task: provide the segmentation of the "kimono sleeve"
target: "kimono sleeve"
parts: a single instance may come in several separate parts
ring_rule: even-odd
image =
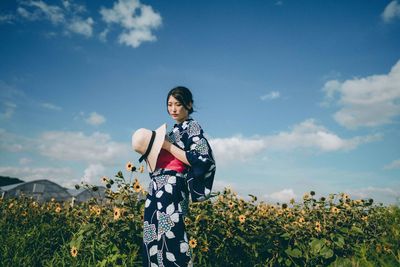
[[[213,183],[216,167],[214,157],[208,141],[205,137],[202,129],[196,121],[192,121],[188,126],[187,132],[188,136],[186,147],[186,156],[188,161],[191,165],[188,172],[187,181],[192,200],[194,202],[206,200],[210,195]]]

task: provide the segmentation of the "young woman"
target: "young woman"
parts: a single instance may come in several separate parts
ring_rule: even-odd
[[[193,101],[192,94],[188,88],[180,86],[172,89],[167,95],[167,109],[169,114],[176,122],[171,131],[167,134],[157,158],[154,170],[150,173],[151,181],[147,198],[145,204],[143,249],[144,253],[143,266],[188,266],[192,264],[189,246],[184,224],[184,217],[188,210],[189,196],[193,202],[206,200],[210,195],[216,168],[211,148],[200,125],[189,116],[193,111]]]

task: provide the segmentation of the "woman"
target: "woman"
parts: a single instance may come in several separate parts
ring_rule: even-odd
[[[152,138],[155,142],[155,147],[151,148],[154,141],[146,140],[148,154],[159,152],[154,168],[149,160],[147,161],[152,181],[149,187],[149,193],[145,203],[143,249],[143,266],[186,266],[191,265],[191,256],[184,224],[184,217],[188,210],[189,196],[194,202],[206,200],[210,195],[215,173],[215,163],[211,148],[199,124],[189,116],[193,111],[193,98],[189,89],[180,86],[172,89],[167,95],[167,109],[169,114],[176,122],[172,130],[167,135],[160,148],[157,147],[157,136],[155,130]],[[146,154],[142,148],[141,153],[136,149],[141,155]],[[162,132],[163,126],[156,130]],[[150,130],[147,135],[150,140]]]

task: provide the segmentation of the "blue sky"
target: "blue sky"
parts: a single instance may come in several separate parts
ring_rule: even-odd
[[[0,1],[0,174],[29,180],[47,178],[69,187],[83,180],[98,184],[102,175],[112,176],[129,161],[137,163],[138,155],[131,150],[131,135],[138,127],[155,128],[165,122],[171,127],[175,123],[166,113],[165,100],[168,90],[177,85],[185,85],[193,91],[196,111],[193,116],[202,126],[210,139],[217,161],[217,171],[214,190],[231,185],[240,195],[255,194],[268,202],[287,201],[292,197],[299,199],[310,190],[317,191],[317,196],[345,192],[356,198],[373,198],[378,202],[395,203],[400,196],[400,15],[400,1],[139,1],[132,0],[94,1]],[[141,175],[140,180],[147,184],[148,175]]]

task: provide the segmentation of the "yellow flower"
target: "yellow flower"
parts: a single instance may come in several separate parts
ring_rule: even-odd
[[[114,209],[114,220],[118,220],[120,218],[121,214],[121,209],[116,207]]]
[[[24,211],[20,214],[25,217],[27,216],[27,212],[25,211]]]
[[[340,210],[338,208],[334,207],[332,207],[331,210],[332,213],[339,213]]]
[[[365,222],[369,221],[368,220],[368,216],[363,216],[361,219]]]
[[[101,214],[101,209],[99,206],[96,211],[96,214],[99,215]]]
[[[195,248],[197,246],[197,242],[196,239],[191,238],[189,241],[189,245],[191,248]]]
[[[131,162],[127,162],[126,165],[126,170],[130,172],[132,172],[134,167],[134,166]]]
[[[104,176],[101,178],[101,179],[103,183],[108,183],[108,179],[109,181],[108,177]]]
[[[303,209],[299,212],[303,215],[306,213],[304,209]]]
[[[315,224],[315,230],[319,232],[321,232],[321,225],[319,221],[318,220]]]
[[[139,172],[142,173],[144,172],[144,167],[142,164],[139,168]]]
[[[234,204],[232,201],[229,201],[228,203],[228,207],[231,208],[233,208]]]
[[[306,192],[303,196],[303,199],[306,200],[310,198],[310,195],[307,193]]]
[[[73,245],[70,251],[72,257],[76,257],[78,253],[78,249],[74,246]]]
[[[239,218],[240,223],[244,223],[246,219],[246,216],[244,215],[240,215]]]
[[[223,195],[219,195],[218,198],[219,201],[222,202],[223,202],[224,198]]]
[[[135,191],[135,192],[139,193],[142,189],[141,184],[140,186],[139,182],[136,182],[133,186],[133,187]]]
[[[185,224],[185,225],[189,225],[191,222],[191,220],[187,217],[186,216],[184,220]]]
[[[56,207],[55,211],[58,213],[62,212],[61,211],[61,207],[57,206],[59,207]]]
[[[305,221],[304,217],[300,217],[298,220],[299,223],[304,223]]]

